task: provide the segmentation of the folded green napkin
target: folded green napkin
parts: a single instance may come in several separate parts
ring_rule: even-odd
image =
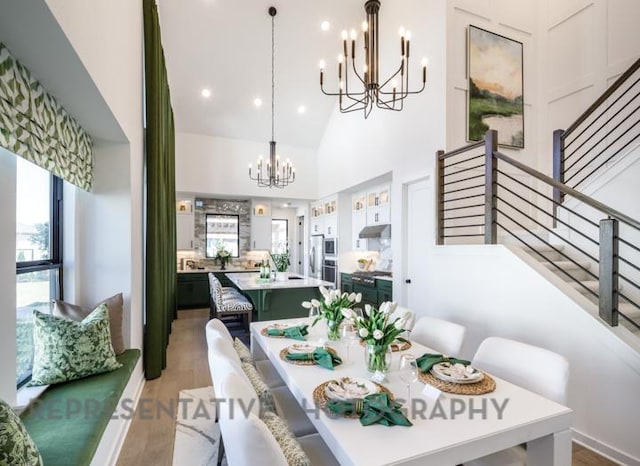
[[[340,357],[330,352],[324,348],[319,347],[310,353],[293,353],[287,352],[286,358],[293,361],[306,361],[313,360],[317,364],[327,369],[333,370],[334,366],[343,363]]]
[[[369,395],[361,399],[356,399],[347,401],[335,400],[329,400],[326,404],[327,409],[332,413],[344,416],[344,415],[359,414],[361,425],[366,426],[374,424],[381,424],[387,426],[399,425],[404,426],[411,426],[412,424],[400,411],[401,404],[390,399],[387,393],[378,393]]]
[[[417,359],[417,364],[422,373],[426,373],[430,371],[433,366],[439,363],[446,362],[453,364],[460,363],[458,364],[469,365],[470,361],[465,360],[461,359],[453,358],[446,357],[441,354],[426,353]]]
[[[284,329],[274,328],[269,328],[267,331],[267,335],[271,336],[284,337],[292,339],[301,340],[305,340],[308,333],[308,325],[302,325],[304,326],[289,327]]]

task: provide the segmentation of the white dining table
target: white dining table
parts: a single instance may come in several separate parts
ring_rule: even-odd
[[[373,466],[378,465],[457,465],[514,446],[527,443],[527,466],[571,466],[571,433],[572,411],[568,408],[495,376],[496,390],[484,395],[465,396],[444,393],[435,401],[422,393],[425,384],[416,380],[411,387],[411,404],[416,409],[408,415],[413,425],[409,427],[374,425],[364,427],[355,419],[333,417],[315,407],[313,396],[314,389],[324,382],[342,377],[371,379],[365,365],[363,347],[357,343],[350,346],[349,359],[346,358],[346,344],[341,342],[326,342],[337,351],[344,361],[332,371],[318,366],[295,365],[284,361],[279,356],[281,349],[298,342],[290,339],[268,337],[261,334],[262,329],[277,321],[266,321],[251,323],[251,348],[255,355],[265,355],[271,361],[291,392],[307,413],[312,422],[341,465]],[[397,399],[407,399],[408,391],[398,372],[399,353],[393,353],[391,370],[382,384],[394,394]],[[326,332],[320,323],[311,329],[306,341],[312,343],[323,343]],[[417,356],[434,351],[413,341],[412,347],[404,352]],[[295,325],[308,323],[308,319],[292,319],[278,322]]]

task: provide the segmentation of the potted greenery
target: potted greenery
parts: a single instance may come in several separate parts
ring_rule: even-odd
[[[283,281],[287,279],[287,270],[290,264],[290,252],[288,248],[285,248],[282,252],[278,253],[274,253],[270,252],[270,256],[276,270],[276,280]]]
[[[230,261],[231,252],[226,249],[225,245],[220,241],[217,245],[217,250],[216,254],[215,259],[218,260],[221,266],[221,270],[226,270],[226,264]]]

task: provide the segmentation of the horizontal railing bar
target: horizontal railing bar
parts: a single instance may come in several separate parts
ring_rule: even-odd
[[[640,58],[633,63],[631,67],[627,70],[583,113],[579,116],[577,120],[564,131],[564,138],[565,138],[584,122],[584,121],[616,91],[621,87],[623,83],[633,75],[640,67]]]
[[[450,211],[459,210],[470,208],[473,208],[484,207],[484,204],[477,204],[473,205],[465,206],[458,207],[448,208],[441,210],[444,212]],[[484,215],[484,214],[485,213],[481,214]]]
[[[602,150],[592,157],[592,160],[575,171],[565,182],[566,183],[569,181],[591,164],[592,162],[596,160],[616,143],[623,137],[632,129],[640,123],[640,118],[635,123],[628,128],[613,141],[608,143],[607,147],[603,148]],[[614,156],[623,149],[631,142],[635,140],[637,136],[636,136],[624,146],[616,152],[615,151]],[[570,170],[575,165],[570,165],[572,166],[566,167],[565,171]],[[588,152],[583,155],[584,157]]]
[[[640,323],[638,323],[634,321],[623,313],[618,310],[618,314],[634,326],[639,329],[640,329]]]
[[[634,113],[630,113],[625,119],[620,122],[610,131],[601,137],[600,140],[593,145],[587,150],[576,160],[564,168],[566,173],[579,163],[584,157],[588,155],[602,142],[610,136],[612,132],[616,130],[621,125],[627,121]],[[640,122],[640,118],[631,126],[620,135],[612,142],[608,142],[606,147],[601,150],[601,151],[590,159],[593,161],[597,159],[609,149],[631,130],[634,127]],[[588,162],[579,169],[578,169],[574,175],[578,173],[591,163],[591,162]]]
[[[596,297],[599,295],[586,286],[579,280],[574,277],[545,256],[545,255],[535,249],[525,241],[513,233],[508,229],[504,226],[497,222],[496,222],[501,228],[523,244],[531,250],[551,264],[561,272],[577,283],[587,291]]]
[[[638,252],[640,252],[640,248],[631,243],[627,241],[622,238],[618,238],[618,240],[622,243]]]
[[[618,273],[618,277],[622,279],[626,282],[634,287],[639,290],[640,290],[640,285],[636,283],[622,274]]]
[[[640,230],[640,222],[600,202],[585,195],[574,189],[569,187],[562,183],[557,181],[498,151],[494,152],[495,157],[521,170],[568,195],[575,198],[584,203],[602,212],[607,215],[625,223],[628,225]]]
[[[568,159],[585,145],[589,141],[601,130],[611,121],[619,114],[639,96],[640,96],[640,92],[639,92],[632,98],[621,108],[613,115],[607,119],[604,123],[587,138],[576,148],[567,155],[567,148],[579,137],[588,129],[592,126],[590,125],[587,127],[573,140],[569,144],[565,145],[565,164]],[[624,95],[626,94],[626,90],[625,93],[622,95],[613,103],[602,112],[601,116]],[[600,139],[594,146],[600,143],[604,139]],[[634,113],[637,109],[637,108],[629,114],[629,116]],[[640,81],[640,77],[636,82]],[[610,130],[607,134],[611,134]],[[631,89],[630,87],[627,91]],[[593,121],[595,122],[597,119]],[[593,147],[589,150],[593,149]]]
[[[623,298],[637,308],[640,309],[640,304],[639,304],[632,299],[625,295],[619,291],[618,292],[619,297]]]
[[[461,154],[480,147],[484,147],[484,138],[483,140],[461,147],[445,153],[439,156],[439,159],[442,160]]]
[[[626,259],[622,257],[618,256],[618,259],[626,264],[631,267],[638,271],[640,271],[640,268]]]
[[[575,260],[555,247],[550,243],[536,235],[533,231],[525,227],[506,213],[498,208],[497,210],[504,215],[510,220],[517,224],[526,231],[533,235],[563,257],[597,280],[599,277],[584,267]],[[530,220],[541,226],[546,230],[555,236],[564,241],[569,245],[595,262],[599,262],[600,261],[584,251],[580,248],[572,243],[566,240],[559,235],[530,217]],[[517,211],[526,216],[522,211],[508,203],[507,201],[501,200]]]
[[[453,202],[463,200],[471,199],[485,196],[485,193],[481,193],[481,194],[465,196],[463,197],[452,199],[448,199],[443,201],[443,204],[449,202]]]
[[[451,220],[463,219],[479,217],[484,217],[484,213],[480,213],[482,214],[471,215],[467,215],[454,217],[448,217],[443,219],[444,221]]]
[[[580,235],[597,246],[599,245],[599,242],[593,239],[578,229],[572,226],[568,223],[561,220],[552,214],[546,211],[525,198],[521,196],[515,192],[504,186],[498,182],[497,185],[513,195],[517,197],[526,203],[548,216]]]
[[[442,176],[445,177],[452,176],[458,174],[466,172],[466,171],[475,170],[479,169],[484,167],[484,163],[477,165],[458,170],[454,172],[450,173],[446,173]],[[450,167],[444,167],[445,169]],[[484,158],[484,155],[481,156]]]
[[[484,182],[483,184],[467,187],[457,189],[444,192],[443,195],[470,190],[475,189],[482,188],[486,187],[485,186]]]
[[[442,228],[447,229],[452,229],[469,228],[482,227],[486,226],[482,223],[480,224],[461,225],[459,226],[445,226]]]
[[[446,183],[443,183],[442,186],[446,186],[449,185],[466,181],[469,181],[474,179],[481,178],[485,176],[486,175],[482,174],[480,175],[476,175],[458,180],[451,181]],[[454,174],[449,174],[449,176],[453,175]]]
[[[442,237],[447,238],[468,237],[484,237],[484,234],[463,234],[461,235],[445,235]]]
[[[567,207],[561,203],[539,192],[533,188],[516,179],[505,172],[498,170],[499,173],[505,176],[513,181],[530,190],[539,196],[551,202],[561,208],[580,218],[581,219],[596,228],[599,228],[599,224],[587,218],[581,214]]]
[[[614,153],[595,168],[588,174],[584,176],[581,180],[577,182],[574,186],[577,186],[583,182],[587,179],[594,173],[611,161],[615,157],[621,152],[630,144],[635,141],[640,136],[639,132],[634,138],[627,142],[624,146]],[[640,123],[640,119],[636,124]],[[594,162],[597,159],[593,159]],[[587,166],[589,165],[585,165],[585,167]]]

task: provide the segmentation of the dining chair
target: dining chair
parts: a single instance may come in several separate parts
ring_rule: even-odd
[[[217,319],[212,319],[206,324],[205,331],[207,340],[207,344],[209,345],[210,339],[216,337],[221,337],[231,342],[233,341],[233,337],[225,325],[222,321],[216,318]]]
[[[459,324],[436,318],[427,316],[422,316],[416,322],[411,333],[411,340],[412,340],[438,351],[447,356],[459,356],[466,332],[466,328]]]
[[[563,356],[543,348],[508,339],[497,337],[489,337],[483,341],[476,352],[472,362],[473,366],[538,394],[563,405],[566,404],[569,373],[569,363]],[[522,446],[516,446],[463,464],[467,466],[520,466],[526,464],[526,449]]]

